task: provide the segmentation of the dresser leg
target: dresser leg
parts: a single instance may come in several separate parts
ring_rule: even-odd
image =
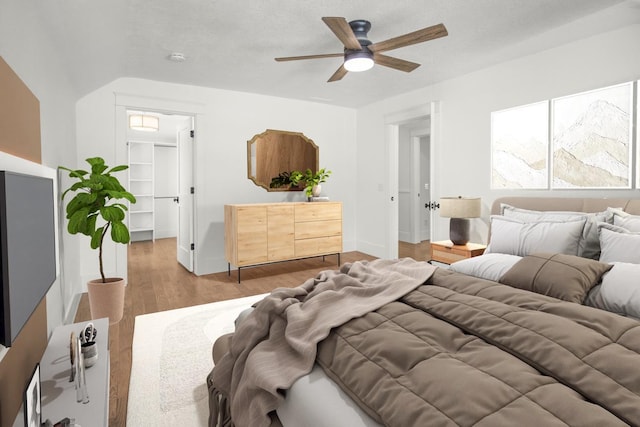
[[[238,283],[239,285],[241,280],[240,273],[241,268],[239,267],[237,268],[238,278]]]
[[[230,263],[228,263],[228,276],[230,276]]]

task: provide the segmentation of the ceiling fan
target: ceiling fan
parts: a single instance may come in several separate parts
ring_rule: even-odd
[[[276,62],[287,61],[339,57],[344,57],[344,62],[330,78],[328,82],[340,81],[349,71],[355,72],[364,71],[373,67],[374,63],[409,73],[421,65],[419,64],[385,55],[380,52],[387,51],[447,36],[448,32],[443,24],[439,24],[376,43],[371,43],[367,36],[372,24],[366,20],[356,20],[348,22],[342,17],[323,17],[322,19],[325,23],[344,45],[344,53],[322,54],[275,58]]]

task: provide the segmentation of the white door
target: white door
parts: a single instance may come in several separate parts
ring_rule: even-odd
[[[421,227],[421,196],[420,181],[421,162],[419,137],[415,136],[411,138],[411,221],[411,242],[415,244],[420,243],[421,239],[421,235],[420,231]]]
[[[194,196],[191,191],[193,187],[193,139],[191,136],[191,127],[185,127],[178,132],[178,223],[177,250],[177,259],[179,263],[185,267],[188,271],[193,272],[193,256],[194,250],[191,248],[194,242],[193,237],[193,210]]]
[[[423,241],[431,240],[430,232],[431,230],[431,218],[432,214],[435,210],[435,206],[433,206],[431,196],[430,167],[430,139],[428,135],[419,137],[420,151],[420,184],[422,185],[420,191],[420,240]]]

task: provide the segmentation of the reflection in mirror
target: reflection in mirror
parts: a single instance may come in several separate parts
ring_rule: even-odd
[[[268,129],[262,133],[254,136],[247,144],[248,177],[257,185],[269,191],[301,191],[303,187],[290,187],[270,188],[270,182],[284,172],[288,173],[295,169],[304,172],[307,168],[317,172],[319,165],[319,150],[313,141],[301,133]]]

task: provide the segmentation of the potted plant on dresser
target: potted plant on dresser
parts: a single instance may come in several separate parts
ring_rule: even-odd
[[[305,192],[308,198],[320,196],[321,190],[321,183],[325,182],[332,172],[329,170],[323,168],[314,173],[311,169],[308,169],[303,173],[299,171],[292,171],[290,175],[290,179],[294,186],[303,181],[305,185]]]
[[[70,177],[77,181],[62,193],[62,200],[68,192],[76,193],[66,207],[67,229],[71,235],[80,233],[90,237],[90,245],[93,250],[98,249],[99,270],[101,278],[89,281],[87,285],[90,305],[91,315],[94,319],[108,317],[110,324],[118,323],[123,315],[125,288],[125,282],[123,278],[111,278],[105,277],[103,264],[103,246],[104,240],[108,235],[114,242],[126,244],[130,241],[129,230],[124,222],[127,206],[119,201],[124,199],[132,203],[136,202],[135,197],[124,188],[112,173],[128,169],[128,165],[122,165],[109,168],[101,157],[85,159],[90,166],[90,171],[78,169],[74,170],[62,166],[58,168],[68,171]]]

